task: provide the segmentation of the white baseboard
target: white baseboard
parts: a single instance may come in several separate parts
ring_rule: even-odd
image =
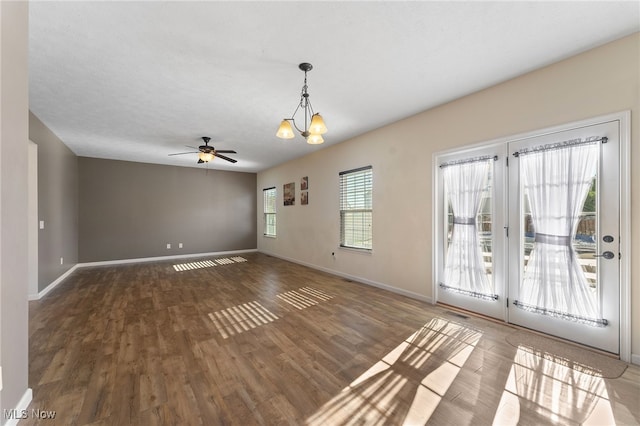
[[[257,249],[246,249],[240,250],[200,253],[164,256],[140,258],[103,261],[80,263],[74,265],[67,271],[50,284],[36,295],[29,294],[28,300],[39,300],[55,288],[59,284],[63,281],[77,269],[79,268],[97,266],[108,266],[122,264],[126,264],[150,262],[202,257],[213,256],[224,256],[235,255],[245,253],[257,252]]]
[[[631,363],[640,366],[640,354],[631,354]]]
[[[27,409],[32,399],[32,388],[27,388],[27,389],[13,411],[15,413],[14,418],[7,419],[6,423],[3,424],[6,426],[16,426],[25,414],[24,413],[28,414]],[[3,419],[5,419],[4,414],[3,412]]]
[[[253,252],[257,252],[257,249],[246,249],[244,250],[225,251],[219,252],[213,252],[189,254],[164,256],[140,258],[105,261],[90,262],[77,264],[79,267],[100,266],[106,266],[122,264],[140,263],[171,260],[178,259],[192,258],[212,256],[226,256]]]
[[[62,282],[76,270],[79,266],[79,264],[75,264],[69,269],[37,294],[30,294],[27,299],[31,301],[35,300],[39,300],[51,291]]]
[[[386,284],[371,280],[361,277],[355,276],[306,262],[264,251],[260,251],[261,253],[294,263],[334,275],[354,281],[389,291],[398,294],[429,303],[433,303],[431,298],[406,290],[402,289]]]

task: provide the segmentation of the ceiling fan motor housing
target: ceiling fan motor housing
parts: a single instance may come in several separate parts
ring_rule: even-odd
[[[221,154],[236,154],[236,151],[232,150],[220,150],[218,151],[212,146],[207,145],[212,138],[204,136],[202,139],[204,141],[204,145],[200,145],[197,152],[187,152],[172,154],[168,155],[181,155],[186,154],[195,153],[199,154],[198,164],[210,162],[213,158],[213,157],[217,157],[235,164],[238,161]],[[190,148],[195,149],[194,147],[187,146]]]
[[[208,146],[208,144],[211,138],[206,136],[202,137],[202,138],[205,144],[198,147],[200,152],[207,153],[211,153],[215,150],[213,149],[215,148]]]

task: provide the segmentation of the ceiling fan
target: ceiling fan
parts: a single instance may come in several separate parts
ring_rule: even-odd
[[[236,163],[238,161],[221,154],[236,154],[236,151],[232,150],[216,150],[213,146],[209,146],[209,142],[211,138],[204,136],[203,138],[204,144],[197,147],[186,146],[193,149],[197,149],[197,151],[193,151],[169,154],[169,156],[189,154],[198,153],[198,164],[203,163],[207,163],[212,160],[213,160],[214,156],[223,159],[232,163]]]

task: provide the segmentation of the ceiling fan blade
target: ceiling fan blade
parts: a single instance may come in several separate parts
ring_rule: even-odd
[[[193,149],[199,149],[196,147],[185,145],[185,147]]]
[[[167,154],[170,156],[180,155],[189,154],[198,153],[198,151],[193,151],[191,152],[185,152],[177,153]]]
[[[215,153],[214,151],[214,155],[219,158],[223,159],[232,163],[236,163],[237,161],[237,160],[227,157],[218,153],[220,151],[216,151]]]
[[[237,152],[233,150],[214,150],[218,153],[227,153],[236,154]]]

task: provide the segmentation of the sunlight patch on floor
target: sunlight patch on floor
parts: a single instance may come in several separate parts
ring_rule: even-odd
[[[334,424],[426,424],[482,336],[481,332],[441,318],[434,318],[400,344],[307,419],[306,424],[314,426]]]
[[[207,260],[197,261],[173,265],[174,270],[178,272],[214,267],[220,265],[226,265],[236,263],[248,262],[246,261],[248,260],[240,256],[237,256],[229,258],[220,258],[212,260]]]
[[[299,289],[277,294],[276,297],[294,307],[301,310],[316,305],[321,302],[330,300],[333,296],[316,289],[309,287],[304,287]]]
[[[229,337],[255,328],[269,323],[279,318],[265,308],[258,302],[254,301],[236,306],[212,313],[207,314],[218,330],[225,339]]]
[[[210,260],[206,260],[202,261],[198,261],[185,263],[181,264],[177,264],[173,265],[175,271],[181,272],[184,271],[199,269],[213,267],[217,266],[216,263]]]
[[[604,378],[581,372],[570,367],[564,358],[555,359],[551,353],[542,357],[532,353],[525,348],[518,348],[493,422],[494,425],[515,425],[522,421],[527,423],[536,422],[545,423],[595,425],[612,425],[616,424],[610,403]],[[520,419],[520,411],[523,406],[530,412],[536,413],[531,418]]]
[[[258,301],[254,301],[207,314],[225,340],[230,337],[269,323],[280,318],[262,306]],[[299,289],[277,294],[276,297],[285,302],[299,309],[303,309],[311,306],[316,305],[320,302],[330,300],[332,296],[320,290],[309,287],[304,287]]]

